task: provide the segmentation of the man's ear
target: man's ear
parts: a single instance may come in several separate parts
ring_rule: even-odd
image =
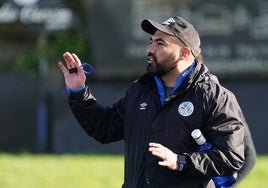
[[[182,50],[181,56],[184,58],[189,57],[187,56],[191,55],[191,51],[189,47],[184,47],[180,50]]]

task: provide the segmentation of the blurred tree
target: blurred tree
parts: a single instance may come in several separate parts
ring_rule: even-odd
[[[40,58],[40,53],[38,45],[38,41],[39,33],[45,31],[38,29],[41,31],[36,31],[36,29],[31,26],[24,25],[18,22],[10,24],[1,24],[1,28],[0,31],[1,35],[0,44],[0,72],[10,74],[15,74],[26,75],[32,77],[36,77],[38,72],[38,65]],[[65,1],[66,6],[70,8],[74,13],[73,27],[67,30],[60,31],[51,33],[46,33],[47,38],[46,45],[42,50],[45,50],[45,54],[47,57],[48,64],[48,68],[54,68],[64,52],[68,50],[69,51],[74,52],[78,54],[82,57],[86,59],[88,58],[89,50],[89,43],[86,36],[86,27],[87,29],[84,12],[88,9],[84,8],[90,4],[85,0],[80,0],[78,1]]]

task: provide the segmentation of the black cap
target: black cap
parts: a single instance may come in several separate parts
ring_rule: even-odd
[[[174,16],[165,21],[161,24],[158,23],[148,19],[143,20],[141,24],[142,29],[146,32],[152,35],[157,31],[155,30],[159,30],[170,35],[176,36],[181,42],[191,49],[192,53],[195,57],[199,55],[201,52],[200,44],[201,46],[201,44],[198,32],[196,30],[193,26],[192,24],[180,17],[176,16]]]

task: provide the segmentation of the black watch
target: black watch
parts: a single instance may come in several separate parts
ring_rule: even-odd
[[[183,155],[178,155],[177,160],[177,162],[179,166],[178,171],[182,171],[186,165],[186,157]]]

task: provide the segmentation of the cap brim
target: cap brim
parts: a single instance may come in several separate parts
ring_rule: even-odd
[[[157,31],[155,30],[159,30],[170,35],[174,35],[174,33],[170,31],[167,27],[163,25],[148,19],[146,19],[142,21],[141,26],[144,31],[152,35]]]

